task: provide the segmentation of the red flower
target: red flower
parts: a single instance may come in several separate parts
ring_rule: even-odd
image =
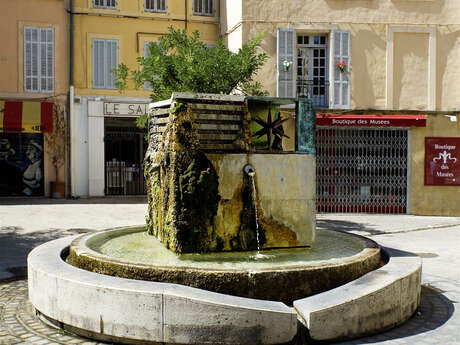
[[[344,61],[341,61],[336,63],[336,67],[342,72],[346,71],[347,65],[348,64]]]

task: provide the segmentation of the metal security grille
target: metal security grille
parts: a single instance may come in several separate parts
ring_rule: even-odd
[[[358,213],[406,213],[407,201],[407,183],[408,169],[407,165],[408,145],[408,131],[404,129],[370,129],[348,128],[318,128],[316,140],[317,150],[317,212]]]

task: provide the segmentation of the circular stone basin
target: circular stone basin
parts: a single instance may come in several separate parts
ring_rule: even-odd
[[[189,254],[177,255],[167,249],[154,237],[147,234],[144,227],[135,227],[110,230],[83,235],[72,242],[67,260],[72,265],[98,273],[127,278],[180,284],[232,295],[261,299],[281,301],[290,305],[295,300],[337,287],[355,279],[379,267],[381,259],[379,246],[373,241],[360,236],[330,230],[317,230],[313,248],[291,248],[253,252],[230,252],[206,254]]]

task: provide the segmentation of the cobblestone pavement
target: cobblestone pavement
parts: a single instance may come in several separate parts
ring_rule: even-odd
[[[32,306],[28,300],[27,287],[27,281],[23,279],[15,281],[6,281],[0,282],[0,344],[37,345],[76,344],[84,345],[95,344],[103,344],[67,334],[50,327],[43,323],[36,317]]]

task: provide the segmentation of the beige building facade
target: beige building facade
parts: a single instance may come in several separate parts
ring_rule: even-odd
[[[225,37],[229,48],[235,50],[244,42],[263,32],[262,48],[270,57],[257,76],[272,96],[313,98],[319,115],[317,135],[318,151],[317,187],[318,203],[329,203],[333,207],[318,210],[338,212],[379,212],[442,215],[460,215],[459,165],[446,163],[439,174],[448,178],[431,183],[427,176],[429,147],[431,141],[445,142],[444,138],[453,138],[447,147],[456,146],[456,138],[460,137],[460,90],[458,86],[460,79],[460,3],[455,0],[436,1],[430,0],[359,0],[349,1],[327,0],[291,1],[281,3],[277,1],[234,0],[221,2],[221,35]],[[460,157],[454,157],[454,152],[440,151],[443,155],[449,154],[460,163]]]
[[[60,182],[62,186],[66,179],[65,169],[66,165],[65,137],[67,109],[67,98],[69,87],[69,16],[67,12],[68,1],[60,0],[39,0],[35,1],[20,0],[16,1],[0,1],[0,44],[2,48],[0,54],[0,141],[0,196],[47,196],[54,193],[50,189],[50,182]],[[53,164],[58,159],[57,169]],[[63,188],[58,192],[63,196]]]
[[[113,70],[121,63],[126,64],[132,71],[138,68],[137,58],[147,56],[149,44],[157,42],[162,35],[167,34],[170,26],[180,30],[185,29],[189,32],[197,30],[201,33],[201,38],[206,44],[214,45],[217,39],[220,14],[219,0],[189,0],[185,1],[163,0],[75,0],[73,9],[74,23],[74,42],[75,50],[73,62],[74,80],[74,94],[71,105],[72,150],[71,155],[71,173],[72,179],[71,194],[77,197],[113,195],[145,194],[145,187],[142,164],[146,146],[143,132],[136,125],[136,118],[146,113],[150,99],[149,85],[136,90],[132,84],[122,92],[117,91]]]

